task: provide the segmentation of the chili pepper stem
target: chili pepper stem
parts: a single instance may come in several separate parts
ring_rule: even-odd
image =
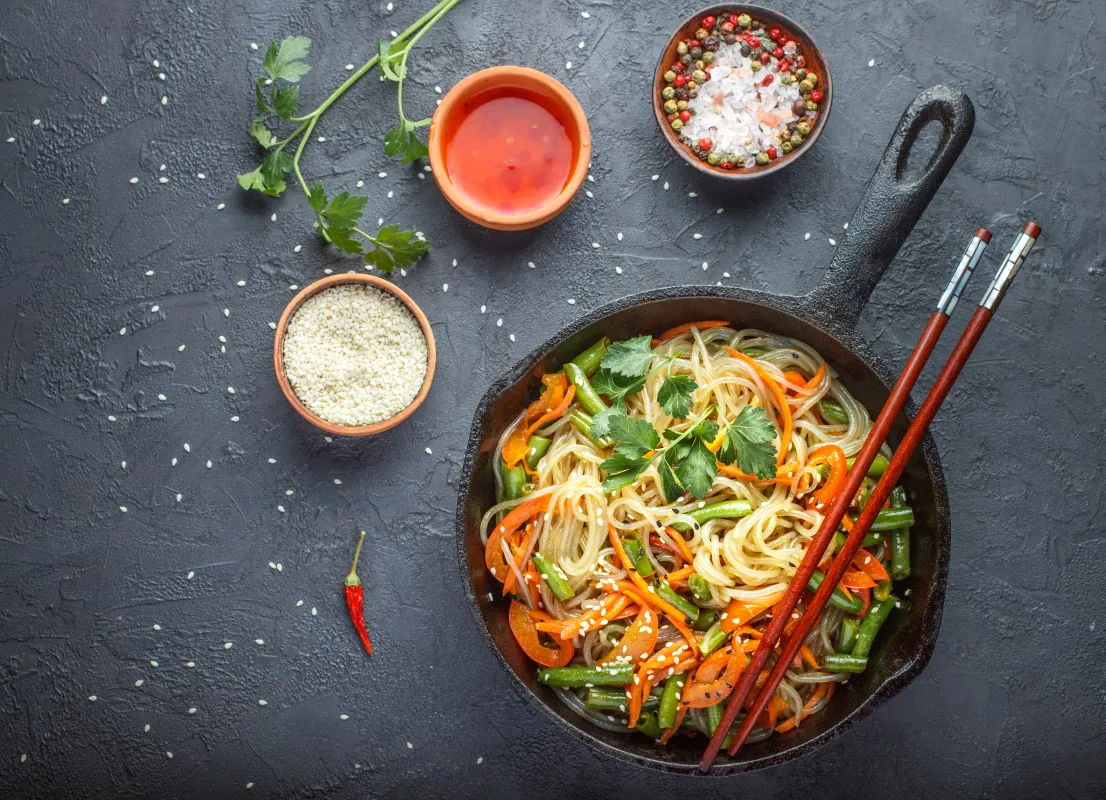
[[[356,548],[351,569],[345,578],[345,586],[359,586],[361,582],[356,572],[360,554],[366,534],[366,531],[361,531],[359,541]]]

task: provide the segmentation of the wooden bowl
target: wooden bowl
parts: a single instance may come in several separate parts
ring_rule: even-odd
[[[515,66],[498,66],[479,71],[465,78],[448,91],[433,115],[428,138],[429,158],[435,180],[441,192],[453,207],[470,220],[485,227],[501,230],[522,230],[536,227],[556,217],[571,203],[587,175],[591,158],[590,129],[584,112],[575,96],[561,83],[547,74],[530,68]],[[540,94],[557,108],[560,117],[567,122],[566,131],[574,146],[572,169],[562,190],[541,207],[520,214],[503,214],[479,205],[457,189],[449,177],[445,155],[445,135],[453,120],[469,111],[472,101],[481,93],[498,87],[516,87]]]
[[[654,77],[651,98],[656,120],[663,136],[676,153],[686,162],[702,173],[725,180],[736,181],[752,180],[784,169],[811,148],[820,135],[830,112],[832,97],[832,80],[824,55],[807,32],[791,19],[779,12],[757,6],[737,4],[717,4],[706,7],[686,19],[674,32],[659,59]],[[660,92],[667,85],[662,77],[672,63],[678,60],[677,46],[682,39],[693,36],[702,18],[708,15],[718,16],[721,12],[746,14],[765,23],[767,28],[779,28],[798,44],[800,51],[807,60],[807,69],[819,76],[818,88],[824,96],[810,134],[790,153],[781,155],[767,164],[729,170],[714,166],[699,158],[671,127],[664,111]]]
[[[284,395],[292,407],[306,420],[329,434],[345,436],[370,436],[389,430],[406,420],[422,403],[428,393],[436,368],[436,349],[434,335],[426,316],[412,298],[391,282],[375,276],[357,273],[345,273],[325,277],[305,287],[286,306],[277,325],[274,341],[274,368],[277,381]],[[369,424],[356,426],[345,426],[332,423],[322,418],[309,409],[297,396],[288,379],[284,364],[283,347],[289,321],[305,301],[327,288],[344,284],[369,285],[391,295],[401,301],[416,319],[426,340],[428,353],[426,373],[419,391],[411,402],[401,411],[392,417]]]

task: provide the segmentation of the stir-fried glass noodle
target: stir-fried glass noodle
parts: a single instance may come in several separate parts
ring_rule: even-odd
[[[836,378],[832,368],[806,343],[756,330],[737,330],[722,321],[705,321],[613,344],[602,339],[555,374],[543,376],[543,392],[500,436],[495,464],[499,500],[480,523],[487,568],[511,598],[510,625],[522,649],[543,668],[538,675],[574,712],[595,725],[611,731],[643,733],[664,743],[675,734],[712,734],[730,692],[822,520],[822,511],[842,486],[850,459],[861,447],[871,426],[868,413]],[[828,705],[836,684],[863,670],[878,627],[898,602],[890,593],[893,581],[909,575],[909,529],[914,517],[900,488],[883,511],[758,725],[754,740],[789,731]],[[848,529],[887,462],[880,456],[842,524]]]

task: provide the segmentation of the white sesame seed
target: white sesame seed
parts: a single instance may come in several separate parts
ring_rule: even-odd
[[[119,334],[121,336],[126,334],[127,330],[127,329],[124,325],[124,327],[120,329]]]
[[[325,143],[327,140],[325,136],[321,135],[317,137],[317,142],[321,143]]]
[[[708,270],[709,266],[708,262],[704,261],[701,265],[701,269],[704,271]]]
[[[537,268],[536,267],[535,263],[532,261],[528,261],[527,264],[528,268],[533,269]]]
[[[476,763],[478,765],[482,764],[484,760],[483,756],[481,756],[477,758]]]
[[[63,205],[67,205],[71,203],[71,199],[67,197],[62,199],[62,201],[61,201]]]
[[[230,312],[229,308],[223,308],[223,316],[229,318],[230,314]]]
[[[178,493],[175,495],[175,499],[177,503],[180,503],[182,499],[182,494]]]
[[[172,759],[174,754],[170,751],[166,751],[165,754],[167,759]]]
[[[196,713],[197,709],[196,707],[190,707],[187,711],[188,715],[193,715]]]
[[[333,478],[333,483],[336,485],[341,485],[342,483],[341,479],[337,478]]]
[[[259,638],[254,640],[256,645],[264,645],[265,641]]]
[[[233,646],[233,642],[231,641],[226,641],[223,645],[224,649],[227,650],[231,649]]]
[[[268,704],[267,700],[261,699],[260,698],[257,702],[259,706],[265,706]]]
[[[502,318],[498,318],[496,322],[496,326],[498,327],[502,327],[503,323],[503,319]]]
[[[516,341],[516,337],[514,333],[510,334],[509,335],[509,339],[512,343]]]
[[[836,246],[837,242],[834,238],[828,238],[828,243],[832,246]]]
[[[248,790],[252,789],[254,787],[254,783],[255,782],[251,781],[245,784],[245,788]]]
[[[622,274],[623,272],[622,268],[619,266],[615,266],[615,270],[617,274]]]
[[[141,687],[144,683],[144,679],[139,679],[134,682],[135,687]]]
[[[258,44],[255,42],[250,42],[249,46],[251,50],[258,50]]]
[[[807,231],[804,235],[804,240],[808,240],[811,238],[811,234],[808,232]]]
[[[663,186],[664,190],[666,191],[670,189],[670,184],[667,180]]]
[[[163,106],[167,106],[169,102],[169,100],[167,96],[162,96],[160,101]]]
[[[97,695],[90,695],[88,698],[89,701],[94,702],[98,700],[98,699]]]
[[[576,299],[569,298],[565,301],[570,305],[574,305],[576,303]]]
[[[311,611],[311,615],[313,616],[317,616],[317,608],[312,606]]]
[[[193,579],[195,575],[195,571],[189,571],[186,575],[186,579],[189,580]]]
[[[286,510],[284,506],[278,504],[276,507],[279,513],[286,513]]]
[[[296,602],[296,606],[299,607],[303,606],[304,605],[304,601],[303,600],[299,600]]]
[[[128,507],[126,506],[120,505],[119,508],[120,512],[125,513],[129,512],[128,511]]]
[[[443,283],[442,285],[442,289],[443,293],[448,292],[449,287],[449,283]]]
[[[586,19],[590,18],[590,13],[586,11],[582,11],[584,12],[581,12],[581,16]]]
[[[868,65],[870,67],[874,67],[876,62],[874,58],[873,58],[869,60]]]
[[[349,715],[347,714],[339,714],[339,719],[344,721],[349,719]]]
[[[849,222],[844,222],[842,228],[844,230],[848,230],[849,226]]]
[[[101,96],[100,100],[100,104],[102,105],[106,105],[108,101],[108,97],[106,94]]]
[[[432,455],[432,450],[429,446],[423,449],[427,455]]]
[[[16,140],[14,136],[8,136],[6,140],[7,143],[14,143]]]
[[[413,749],[413,744],[410,742],[406,742],[406,746],[409,750]]]
[[[216,210],[221,210],[225,209],[225,203],[220,202],[220,203],[216,205]]]
[[[693,239],[694,239],[698,240],[703,238],[703,234],[697,232],[693,234]]]
[[[147,276],[152,276],[155,274],[154,270],[147,270],[144,274]]]

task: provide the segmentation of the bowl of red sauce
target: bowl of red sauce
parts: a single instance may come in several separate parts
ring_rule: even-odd
[[[465,217],[485,227],[502,230],[520,230],[536,227],[558,215],[573,199],[586,176],[590,162],[591,146],[589,126],[579,102],[563,84],[542,72],[525,67],[501,66],[478,71],[462,80],[446,94],[433,117],[429,133],[429,157],[436,182],[446,199]]]

